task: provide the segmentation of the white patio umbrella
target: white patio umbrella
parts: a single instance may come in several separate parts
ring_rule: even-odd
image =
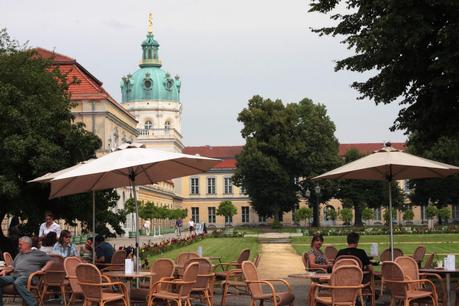
[[[90,159],[90,160],[82,162],[79,163],[75,165],[55,172],[51,172],[39,177],[32,180],[28,181],[28,183],[48,183],[53,179],[58,176],[78,168],[83,165],[88,163],[94,160],[95,159]],[[94,242],[95,232],[95,191],[93,191],[92,194],[92,226],[93,248],[93,264],[95,264],[95,258],[96,256],[94,246],[95,246]]]
[[[447,176],[459,173],[459,167],[423,158],[407,153],[392,148],[390,143],[386,143],[383,148],[357,160],[335,169],[313,178],[313,180],[328,179],[351,179],[374,180],[386,180],[389,184],[389,198],[390,234],[390,241],[391,255],[393,260],[393,245],[392,204],[391,181],[395,180],[427,178],[443,178]]]
[[[138,210],[136,190],[136,185],[143,185],[155,183],[175,178],[206,172],[221,160],[178,153],[168,152],[147,148],[140,148],[136,147],[132,148],[130,147],[109,153],[87,164],[64,173],[56,177],[50,181],[51,187],[50,198],[91,191],[128,186],[132,186],[133,194],[136,205],[136,241],[137,259],[139,259],[139,229]],[[138,269],[138,263],[135,268]]]

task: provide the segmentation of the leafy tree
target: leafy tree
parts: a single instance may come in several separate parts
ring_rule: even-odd
[[[403,220],[406,221],[412,221],[414,218],[414,213],[412,209],[406,209],[403,214]]]
[[[354,218],[354,222],[355,226],[363,226],[362,220],[363,218],[362,214],[365,207],[378,208],[382,206],[388,206],[388,200],[387,182],[372,180],[341,180],[337,183],[339,187],[336,197],[342,200],[345,207],[354,208],[355,215]],[[404,196],[397,182],[391,182],[392,194],[393,207],[398,207],[402,205],[404,201]],[[344,162],[349,163],[363,157],[357,149],[349,149],[344,156]]]
[[[298,209],[295,211],[295,219],[299,221],[304,220],[308,226],[313,213],[311,208],[307,207],[303,207]]]
[[[237,209],[231,201],[227,200],[220,202],[219,206],[217,210],[217,215],[226,217],[227,218],[231,218],[237,213]]]
[[[327,215],[330,220],[332,220],[332,221],[334,224],[337,218],[337,213],[335,209],[330,209],[327,211]]]
[[[2,157],[0,161],[0,220],[7,214],[17,215],[28,221],[25,229],[26,233],[37,232],[46,210],[52,211],[56,217],[64,219],[69,224],[74,225],[77,219],[82,220],[83,225],[92,224],[92,194],[90,193],[49,200],[49,186],[38,184],[28,184],[27,181],[49,172],[53,172],[73,165],[81,161],[95,157],[95,152],[101,145],[100,138],[85,130],[83,124],[74,124],[73,121],[66,77],[47,60],[42,59],[32,50],[11,39],[4,28],[0,33],[0,115],[2,119],[0,123],[0,153]],[[124,212],[115,210],[118,197],[112,190],[96,192],[96,213],[99,232],[110,233],[105,225],[107,221],[118,233],[123,233],[119,224],[125,220]],[[4,237],[1,230],[0,237]]]
[[[389,208],[387,208],[384,213],[383,216],[384,220],[386,225],[389,225],[390,220],[389,215]],[[396,218],[397,210],[398,209],[394,208],[392,210],[392,220],[395,220]]]
[[[374,210],[368,207],[365,207],[362,211],[362,219],[366,222],[370,220],[373,220],[375,215],[374,212]]]
[[[436,216],[438,212],[438,208],[436,206],[432,205],[428,205],[426,209],[426,215],[428,219],[432,219]]]
[[[339,214],[340,215],[340,219],[344,222],[345,225],[350,225],[352,221],[353,216],[352,209],[348,208],[342,208]]]
[[[446,223],[447,224],[449,218],[451,218],[452,213],[450,209],[448,207],[445,207],[438,209],[437,214],[439,218],[439,220],[442,220],[442,223]]]
[[[361,98],[370,98],[377,104],[381,103],[386,104],[397,101],[402,107],[392,129],[406,130],[408,133],[419,132],[423,138],[436,138],[440,135],[457,134],[459,111],[457,104],[457,94],[459,90],[459,66],[453,63],[459,63],[459,32],[459,2],[454,0],[436,1],[400,1],[396,0],[376,1],[313,0],[310,7],[311,12],[330,14],[335,25],[313,30],[321,35],[342,36],[342,42],[356,53],[338,61],[335,70],[349,70],[363,73],[370,72],[368,79],[362,82],[355,82],[351,85],[361,93]],[[339,8],[340,14],[332,12]]]
[[[237,158],[237,167],[234,179],[235,185],[244,187],[251,199],[252,205],[259,215],[272,216],[277,222],[280,213],[292,210],[298,202],[298,190],[304,195],[307,189],[312,190],[309,202],[314,211],[314,225],[317,226],[319,222],[318,213],[317,196],[314,191],[314,184],[311,178],[335,167],[338,163],[338,142],[334,136],[335,126],[328,116],[324,105],[314,103],[309,99],[304,99],[298,103],[285,104],[280,100],[263,99],[259,96],[255,96],[248,102],[248,107],[240,112],[237,120],[245,124],[241,132],[246,143],[241,153]],[[332,196],[331,188],[327,188],[333,184],[328,181],[323,183],[320,199],[325,201]]]

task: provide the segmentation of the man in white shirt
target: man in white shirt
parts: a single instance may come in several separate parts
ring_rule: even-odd
[[[191,235],[195,230],[194,226],[195,228],[195,224],[193,220],[191,218],[189,221],[189,231]]]
[[[45,215],[45,222],[40,225],[39,232],[39,238],[41,239],[45,237],[49,232],[56,232],[58,238],[60,237],[61,229],[60,225],[55,222],[54,221],[54,216],[51,212],[47,212]]]

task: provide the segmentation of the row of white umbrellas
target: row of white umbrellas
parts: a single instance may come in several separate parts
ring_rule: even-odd
[[[135,203],[137,204],[136,189],[137,185],[151,184],[180,177],[206,172],[221,160],[217,159],[149,149],[136,144],[131,145],[125,145],[122,149],[105,155],[100,158],[87,161],[54,173],[49,173],[30,182],[49,182],[51,186],[50,198],[86,192],[126,186],[131,186],[134,194]],[[382,180],[390,182],[394,180],[443,177],[454,174],[459,173],[458,167],[415,156],[395,149],[388,143],[382,149],[360,159],[328,172],[314,178],[315,180],[326,179],[349,179]],[[390,183],[389,188],[389,215],[392,216],[392,201]],[[390,222],[390,246],[393,250],[393,233],[392,222]],[[136,227],[138,230],[138,208],[136,204]],[[138,231],[137,229],[136,242],[136,248],[138,253]]]

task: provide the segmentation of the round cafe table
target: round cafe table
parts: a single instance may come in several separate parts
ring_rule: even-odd
[[[433,269],[420,269],[419,272],[422,273],[434,273],[439,275],[443,278],[445,279],[446,285],[446,299],[447,297],[446,305],[449,306],[454,306],[455,294],[451,294],[455,292],[456,291],[451,289],[451,276],[458,276],[459,274],[459,269],[451,270],[446,270],[443,268],[435,268]]]
[[[126,281],[130,279],[135,279],[146,278],[150,278],[155,275],[157,274],[153,272],[144,272],[142,271],[130,273],[126,273],[123,271],[108,271],[102,274],[107,275],[105,276],[121,279],[125,279]],[[131,286],[127,286],[128,290],[129,298],[131,294]],[[137,287],[139,285],[137,280]]]

